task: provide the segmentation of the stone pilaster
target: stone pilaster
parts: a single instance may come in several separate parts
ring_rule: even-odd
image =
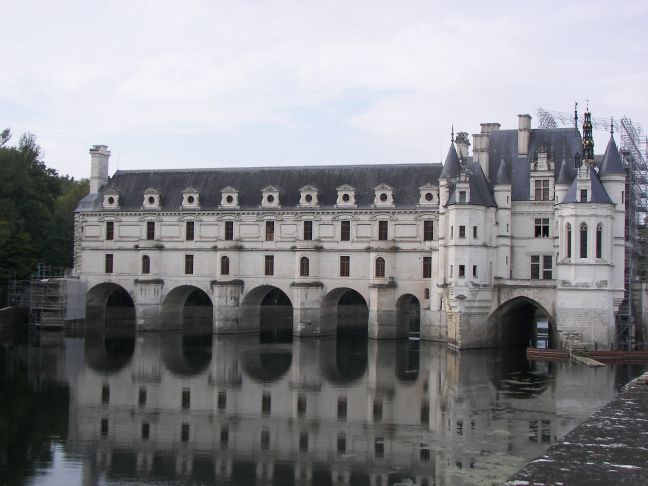
[[[134,282],[135,291],[134,302],[136,310],[136,328],[139,330],[159,330],[161,318],[162,291],[164,284],[164,280],[160,279],[136,279]]]
[[[240,306],[241,294],[244,284],[242,280],[219,281],[213,280],[211,284],[214,317],[213,318],[213,327],[215,333],[232,333],[252,331],[259,329],[248,329],[244,322],[240,318]]]
[[[293,334],[296,336],[308,337],[306,336],[317,336],[335,333],[335,329],[322,329],[320,304],[322,299],[322,292],[323,284],[320,282],[293,282],[291,286],[293,290]]]

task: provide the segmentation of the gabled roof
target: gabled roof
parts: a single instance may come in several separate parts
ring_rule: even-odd
[[[238,190],[231,186],[226,186],[225,188],[221,189],[221,192],[224,193],[236,193],[240,192]]]
[[[318,187],[317,186],[312,184],[308,184],[300,188],[299,189],[300,192],[307,191],[319,191]]]
[[[280,192],[280,189],[272,185],[269,185],[261,189],[261,192]]]
[[[182,194],[199,193],[199,191],[195,188],[191,186],[187,186],[182,192]]]
[[[593,168],[590,168],[591,191],[589,203],[613,204],[607,192],[604,188],[597,173]],[[563,203],[575,203],[580,202],[577,193],[577,184],[578,178],[575,178],[568,190],[562,202]]]
[[[496,203],[492,194],[492,190],[491,186],[482,170],[481,166],[478,161],[468,163],[465,170],[468,175],[468,179],[470,195],[466,204],[473,205],[491,207],[496,207]],[[448,200],[447,206],[457,204],[456,189],[456,185],[452,191]]]
[[[454,143],[452,143],[449,150],[441,173],[440,178],[452,178],[456,177],[459,173],[461,167],[459,158]]]
[[[600,165],[599,174],[601,176],[612,174],[620,174],[625,175],[624,165],[615,142],[613,135],[611,134],[603,159]]]
[[[160,192],[158,189],[151,187],[148,188],[144,190],[144,194],[160,194]]]
[[[421,186],[419,186],[419,189],[422,190],[437,189],[438,187],[433,184],[429,182]]]
[[[390,191],[394,189],[390,186],[384,183],[382,183],[374,187],[374,189],[375,191],[384,190]]]

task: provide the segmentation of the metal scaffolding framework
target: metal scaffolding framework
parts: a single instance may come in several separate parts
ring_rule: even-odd
[[[30,323],[38,325],[63,326],[67,298],[65,280],[63,271],[39,264],[37,271],[28,279],[23,280],[11,279],[9,283],[9,299],[11,304],[17,308],[21,309],[27,314]]]
[[[616,326],[617,332],[616,338],[617,345],[626,348],[631,348],[636,344],[635,327],[633,308],[633,288],[638,279],[646,279],[645,268],[646,230],[645,221],[648,211],[648,140],[641,126],[624,115],[616,120],[612,118],[592,117],[593,128],[608,131],[614,129],[621,136],[620,152],[623,158],[626,174],[625,209],[626,211],[625,226],[624,300],[618,309]],[[578,130],[576,114],[547,110],[540,107],[537,111],[539,122],[539,128],[555,128],[574,125]]]

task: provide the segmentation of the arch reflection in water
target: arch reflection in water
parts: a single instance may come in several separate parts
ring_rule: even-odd
[[[553,320],[550,313],[537,302],[526,297],[517,297],[506,302],[499,306],[489,319],[490,324],[494,326],[499,336],[498,341],[504,347],[530,347],[549,348],[554,347],[556,341]]]

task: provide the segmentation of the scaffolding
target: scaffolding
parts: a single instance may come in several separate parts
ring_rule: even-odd
[[[613,118],[591,117],[593,128],[608,131],[615,130],[621,137],[621,154],[623,158],[626,174],[625,207],[625,240],[624,279],[624,299],[619,308],[616,321],[616,345],[630,350],[636,345],[635,324],[633,309],[634,297],[634,284],[641,278],[645,279],[646,235],[645,219],[648,212],[648,140],[641,126],[625,115],[615,120]],[[573,126],[577,127],[577,115],[538,108],[537,112],[539,120],[539,128],[556,128],[560,126]]]
[[[39,264],[36,272],[30,278],[21,280],[11,279],[9,283],[9,303],[24,312],[27,316],[31,324],[42,326],[59,327],[64,325],[67,297],[67,285],[65,276],[62,270]]]

